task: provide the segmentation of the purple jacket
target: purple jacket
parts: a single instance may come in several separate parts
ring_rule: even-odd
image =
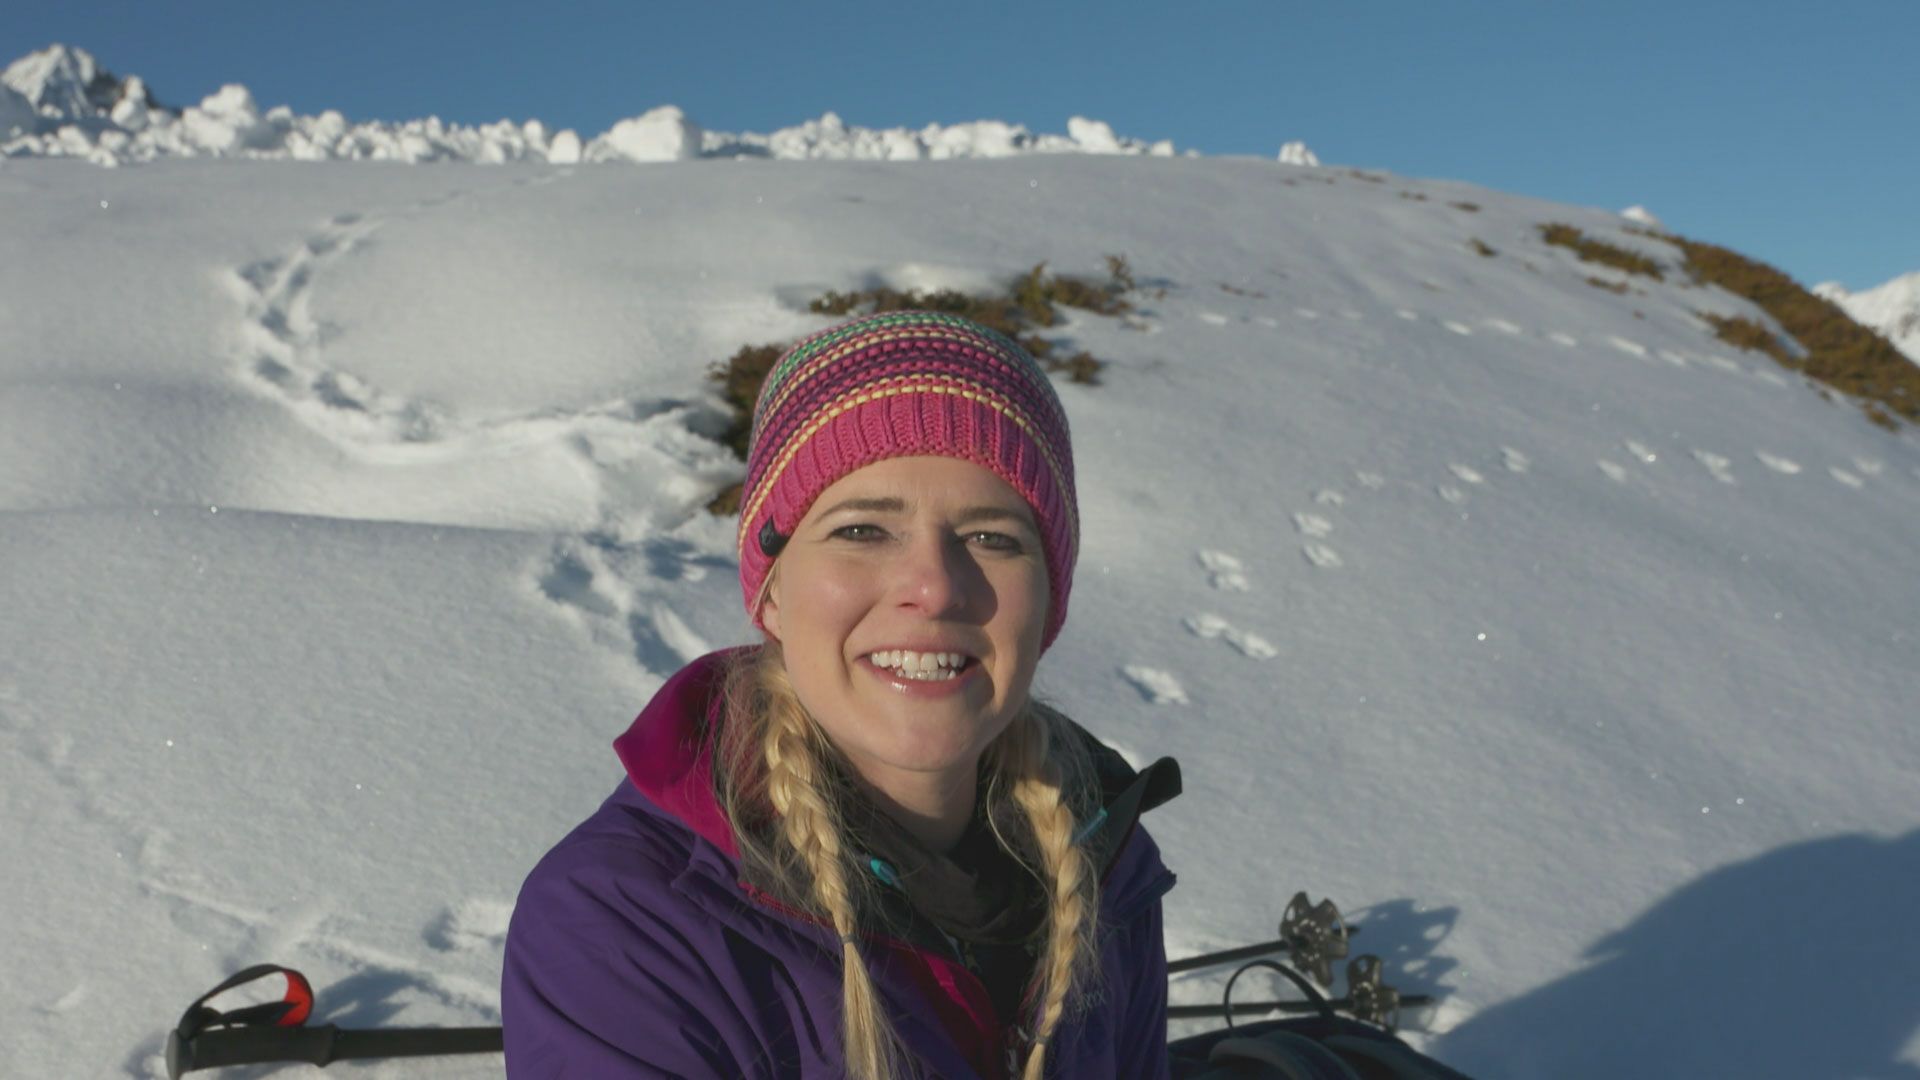
[[[710,756],[699,737],[697,720],[716,709],[720,653],[688,665],[665,685],[615,746],[630,778],[539,862],[522,888],[507,937],[501,997],[507,1069],[513,1079],[649,1077],[837,1077],[845,1073],[840,1044],[840,948],[831,928],[778,905],[740,881],[736,846],[713,792]],[[1103,876],[1101,904],[1101,984],[1088,1009],[1065,1020],[1049,1054],[1049,1076],[1162,1078],[1168,1075],[1165,1016],[1167,989],[1160,899],[1173,883],[1155,845],[1129,824]],[[923,1075],[946,1079],[1006,1075],[1006,1038],[983,985],[956,959],[885,939],[868,939],[862,950],[897,1031]]]

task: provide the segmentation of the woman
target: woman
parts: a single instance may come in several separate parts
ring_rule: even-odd
[[[1168,759],[1141,773],[1029,693],[1037,662],[1064,624],[1079,534],[1067,421],[1048,378],[1013,341],[959,317],[911,311],[860,318],[802,341],[769,374],[757,405],[738,535],[742,595],[764,643],[696,660],[666,684],[615,747],[629,775],[606,803],[544,858],[525,883],[508,933],[502,1002],[509,1073],[519,1077],[732,1076],[1165,1076],[1166,980],[1159,900],[1174,882],[1135,817],[1178,792],[1178,768]]]

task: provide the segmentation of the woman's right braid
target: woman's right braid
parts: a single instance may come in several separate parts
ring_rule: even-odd
[[[898,1056],[895,1037],[879,1003],[872,981],[858,948],[855,907],[847,879],[840,829],[834,809],[822,792],[823,772],[810,741],[810,723],[786,679],[780,678],[770,687],[771,711],[763,745],[767,795],[779,818],[782,837],[807,866],[814,900],[827,915],[841,942],[843,966],[843,1044],[850,1075],[860,1080],[891,1080]]]

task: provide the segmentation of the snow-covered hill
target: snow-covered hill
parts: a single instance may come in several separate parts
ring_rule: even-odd
[[[875,129],[846,125],[835,113],[769,134],[705,131],[676,106],[663,105],[614,124],[607,132],[585,139],[570,129],[553,131],[537,120],[472,125],[446,124],[438,119],[351,122],[333,109],[316,116],[298,115],[281,105],[263,111],[246,88],[232,83],[183,111],[161,107],[138,77],[117,78],[81,49],[56,44],[17,60],[0,77],[0,83],[27,101],[26,111],[0,91],[0,156],[67,156],[109,165],[176,157],[240,157],[264,159],[500,162],[667,161],[701,157],[765,157],[785,159],[933,160],[1041,153],[1082,153],[1172,156],[1173,143],[1119,136],[1104,122],[1073,116],[1066,135],[1030,133],[1024,126],[989,120],[911,129]]]
[[[1920,270],[1893,279],[1873,288],[1853,293],[1837,283],[1826,283],[1813,287],[1815,293],[1837,303],[1856,321],[1879,332],[1916,363],[1920,363]]]
[[[1912,992],[1920,977],[1911,913],[1920,907],[1919,447],[1756,354],[1728,350],[1696,313],[1762,315],[1718,290],[1619,276],[1540,239],[1550,220],[1674,265],[1679,254],[1613,215],[1451,183],[1240,159],[1035,155],[923,164],[690,160],[643,170],[521,164],[444,170],[164,159],[133,171],[15,158],[0,173],[0,808],[5,934],[0,936],[0,1077],[160,1076],[161,1033],[193,996],[245,962],[303,967],[322,989],[322,1017],[348,1026],[492,1022],[505,917],[532,861],[617,783],[609,743],[669,671],[708,647],[747,639],[727,523],[700,508],[741,470],[721,446],[707,367],[746,344],[791,340],[826,323],[805,304],[829,288],[1000,288],[1035,264],[1097,277],[1121,253],[1140,283],[1123,318],[1072,312],[1050,334],[1110,362],[1098,387],[1061,383],[1076,442],[1085,536],[1071,621],[1041,667],[1040,690],[1132,756],[1181,758],[1188,793],[1147,820],[1181,881],[1167,905],[1175,955],[1267,937],[1295,888],[1340,901],[1402,989],[1443,995],[1423,1038],[1432,1051],[1480,1077],[1896,1076],[1920,1066]],[[366,1076],[493,1077],[497,1058],[367,1067]],[[1176,1001],[1217,999],[1224,972],[1178,979]]]

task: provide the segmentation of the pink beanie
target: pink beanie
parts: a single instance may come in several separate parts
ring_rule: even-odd
[[[971,461],[992,471],[1022,495],[1032,509],[1042,537],[1051,595],[1042,648],[1050,646],[1064,623],[1078,544],[1078,520],[1068,423],[1049,378],[1028,353],[1010,339],[970,320],[946,314],[908,310],[868,316],[827,329],[801,342],[782,357],[765,379],[755,410],[737,542],[743,598],[758,625],[754,602],[775,558],[815,499],[831,484],[874,461],[903,456],[945,456]]]

